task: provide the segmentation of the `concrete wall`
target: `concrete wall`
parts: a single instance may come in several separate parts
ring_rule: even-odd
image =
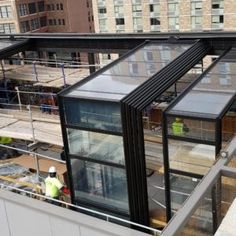
[[[148,236],[146,234],[133,230],[92,217],[63,208],[59,207],[34,199],[17,194],[8,191],[0,190],[0,236],[40,236],[44,235],[47,236],[89,236],[93,235],[100,236],[113,236],[117,235],[128,236]]]

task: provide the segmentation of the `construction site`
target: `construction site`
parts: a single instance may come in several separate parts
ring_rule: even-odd
[[[58,211],[75,211],[93,218],[108,222],[130,230],[129,235],[223,235],[230,227],[235,207],[236,187],[235,137],[236,129],[235,113],[236,83],[235,73],[236,69],[236,34],[217,33],[210,35],[197,33],[192,35],[184,34],[177,38],[170,34],[154,35],[137,35],[133,38],[126,36],[115,38],[111,35],[87,36],[68,34],[55,36],[44,34],[5,36],[0,41],[0,188],[48,204],[45,195],[45,182],[50,166],[56,167],[58,177],[62,183],[70,189],[70,194],[61,194],[59,201],[62,208]],[[102,61],[102,54],[114,54],[117,59],[107,64]],[[87,61],[82,61],[72,56],[76,53],[87,52]],[[108,230],[105,233],[97,229],[101,235],[122,235]]]

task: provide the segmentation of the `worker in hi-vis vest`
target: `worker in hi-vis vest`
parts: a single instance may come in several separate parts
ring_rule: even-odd
[[[11,139],[13,138],[0,136],[0,144],[8,144],[12,143],[13,140]]]
[[[183,135],[185,132],[185,126],[181,118],[176,118],[174,122],[172,124],[172,129],[173,135]]]
[[[45,195],[48,197],[55,199],[59,199],[60,193],[62,192],[66,194],[68,194],[70,193],[69,189],[64,186],[57,177],[56,168],[53,166],[52,165],[49,169],[49,175],[45,180]],[[54,203],[54,204],[58,205],[57,203],[49,200],[50,203]]]

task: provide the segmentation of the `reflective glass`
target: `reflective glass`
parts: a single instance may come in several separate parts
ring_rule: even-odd
[[[167,121],[168,123],[168,134],[176,136],[184,137],[202,140],[203,141],[215,141],[215,122],[211,122],[199,120],[183,119],[181,119],[177,117],[168,117]]]
[[[84,84],[80,86],[76,87],[72,90],[68,92],[67,96],[72,96],[81,97],[85,98],[87,96],[90,98],[104,99],[119,100],[131,92],[137,87],[159,71],[191,46],[187,44],[183,45],[173,44],[160,45],[156,43],[150,43],[139,49],[130,55],[115,64],[95,77]],[[114,94],[114,98],[112,98],[112,94]]]
[[[168,139],[169,144],[168,147],[169,156],[170,168],[173,169],[180,171],[188,172],[193,174],[204,175],[206,174],[215,161],[215,147],[211,145],[200,144],[181,141]]]
[[[122,132],[121,123],[120,107],[118,103],[112,103],[99,101],[89,100],[81,100],[83,99],[78,100],[66,98],[64,101],[64,107],[66,119],[66,123],[70,125],[75,125],[82,128],[92,128],[102,130],[117,132]]]
[[[103,74],[110,75],[116,75],[130,77],[127,79],[131,80],[134,79],[134,80],[139,78],[136,77],[145,77],[145,80],[153,75],[167,65],[168,62],[154,62],[156,63],[150,62],[141,62],[135,61],[133,62],[121,62],[104,72]],[[124,80],[123,80],[124,82],[126,81]]]
[[[170,113],[181,114],[181,113],[193,115],[201,117],[209,115],[213,118],[217,117],[228,103],[234,95],[236,91],[236,63],[232,62],[220,61],[194,86],[190,92],[185,95],[170,111]]]
[[[212,91],[207,92],[201,91],[193,91],[195,90],[191,91],[187,94],[171,109],[170,113],[189,114],[199,116],[204,118],[205,114],[212,115],[215,117],[219,114],[232,97],[232,94],[224,93],[219,93]]]
[[[7,41],[3,40],[5,41],[1,40],[0,41],[0,50],[4,49],[5,48],[11,46],[15,44],[17,44],[23,41]]]
[[[122,136],[118,136],[87,131],[85,131],[72,129],[68,129],[67,131],[69,146],[69,153],[80,156],[80,157],[84,157],[107,162],[111,162],[124,165],[123,137]]]
[[[71,159],[71,164],[73,183],[75,198],[80,200],[98,205],[118,211],[129,212],[128,202],[127,183],[125,170],[108,166],[103,165],[75,159]]]
[[[214,234],[213,225],[213,218],[212,205],[213,203],[211,194],[212,192],[212,188],[210,188],[205,197],[201,199],[201,200],[198,205],[197,208],[193,214],[189,216],[187,221],[185,225],[181,230],[179,233],[175,234],[177,236],[189,235],[196,236],[194,235],[201,236],[209,236],[218,235],[216,234],[218,233]],[[220,207],[220,205],[218,205],[218,210]]]
[[[198,184],[200,181],[200,179],[188,177],[186,176],[174,174],[171,173],[170,175],[170,179],[171,205],[173,211],[175,211],[179,209],[190,195],[194,189]]]

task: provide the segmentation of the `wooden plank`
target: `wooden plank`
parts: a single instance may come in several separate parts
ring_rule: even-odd
[[[42,189],[41,190],[41,186],[39,186],[39,185],[28,182],[22,181],[12,178],[8,176],[0,176],[0,179],[5,181],[17,184],[23,186],[31,188],[37,192],[38,193],[40,193]]]
[[[144,137],[144,141],[149,141],[150,142],[162,144],[162,137],[157,136],[153,136],[145,134]]]

